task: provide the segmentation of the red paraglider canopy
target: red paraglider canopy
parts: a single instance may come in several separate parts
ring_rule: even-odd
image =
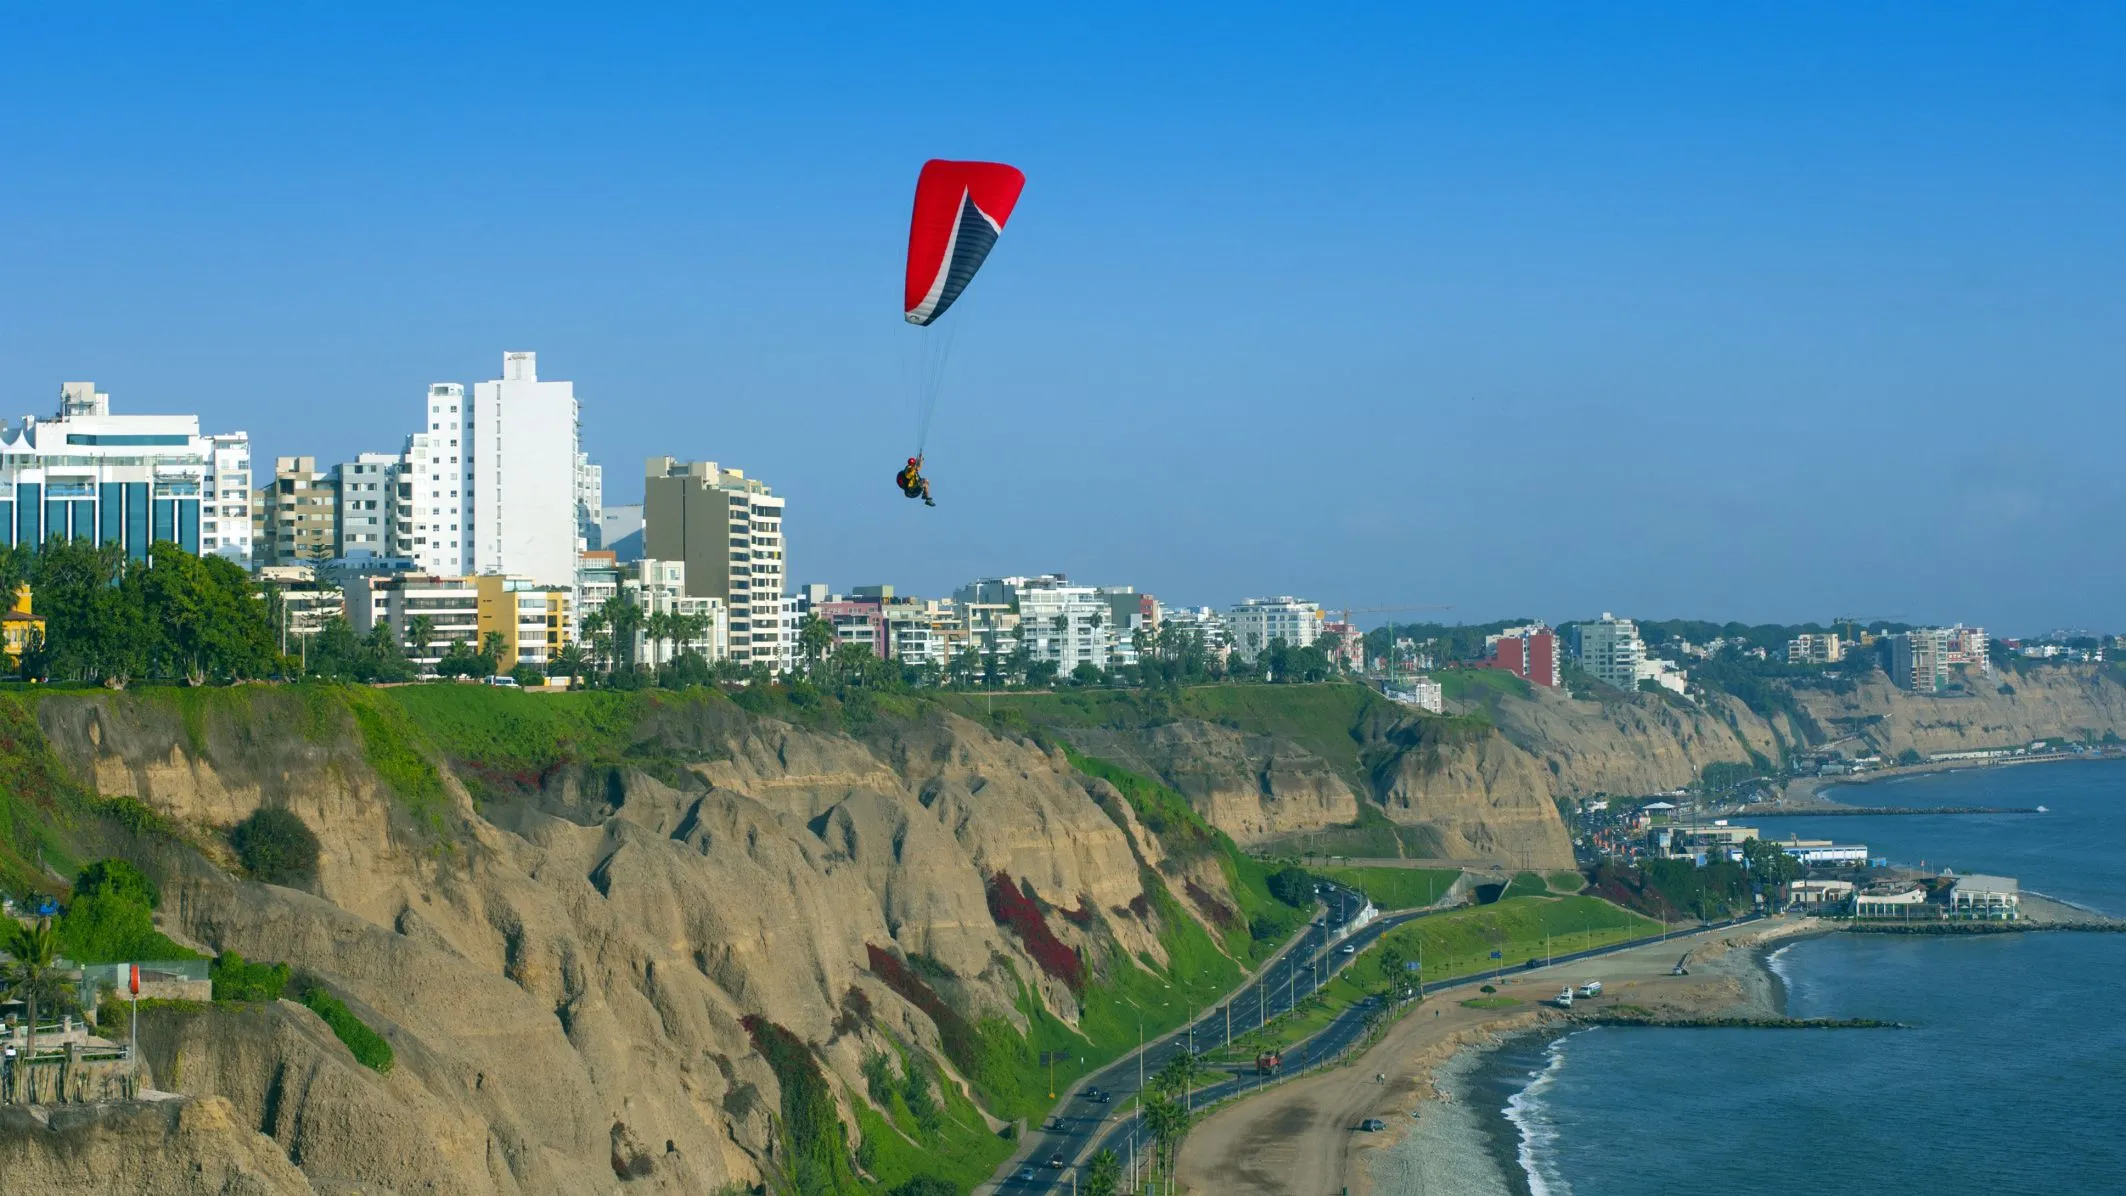
[[[935,160],[926,162],[919,177],[912,214],[904,300],[906,321],[919,325],[929,325],[950,307],[985,260],[1009,217],[1024,187],[1025,177],[1018,169],[1001,163]]]

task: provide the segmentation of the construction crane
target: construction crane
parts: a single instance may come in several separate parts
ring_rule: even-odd
[[[1354,614],[1400,613],[1418,611],[1441,611],[1454,609],[1451,604],[1423,604],[1419,605],[1402,605],[1380,606],[1341,609],[1342,621],[1348,627],[1351,623],[1351,619]]]

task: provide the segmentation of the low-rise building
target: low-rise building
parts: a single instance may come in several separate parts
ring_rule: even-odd
[[[1805,866],[1826,867],[1848,867],[1865,865],[1869,859],[1866,846],[1859,844],[1839,844],[1829,840],[1804,840],[1791,836],[1786,840],[1774,841],[1787,853]]]
[[[330,621],[347,614],[342,589],[318,581],[315,568],[308,565],[263,566],[257,571],[261,588],[273,596],[278,606],[279,618],[275,630],[284,651],[297,652],[299,641],[319,634]]]
[[[1886,885],[1870,886],[1857,892],[1854,897],[1854,908],[1857,918],[1873,918],[1917,919],[1932,916],[1934,910],[1927,903],[1927,895],[1924,888],[1916,884],[1896,883]]]
[[[1442,685],[1432,678],[1419,676],[1400,682],[1390,682],[1383,686],[1383,695],[1399,703],[1423,709],[1435,714],[1444,713],[1444,693]]]
[[[0,614],[0,640],[4,640],[4,654],[10,666],[19,665],[24,655],[41,644],[45,631],[45,620],[34,612],[32,591],[26,584],[19,587],[13,601],[5,612]]]
[[[1950,889],[1949,912],[1951,917],[1987,920],[2018,920],[2020,907],[2019,883],[2015,878],[1973,874],[1958,878]]]
[[[1788,663],[1794,665],[1825,664],[1841,662],[1844,657],[1844,644],[1836,633],[1804,633],[1787,642],[1786,657]]]
[[[476,597],[476,631],[472,644],[476,650],[484,649],[490,635],[500,635],[500,649],[496,656],[497,672],[508,673],[522,664],[544,670],[569,640],[571,588],[538,584],[527,578],[484,574],[473,579]]]
[[[1820,911],[1843,907],[1852,900],[1857,890],[1853,881],[1838,879],[1799,879],[1788,884],[1789,896],[1796,905]]]
[[[404,647],[409,660],[422,673],[430,673],[454,644],[463,643],[476,651],[480,640],[479,589],[472,578],[413,574],[367,576],[348,592],[347,612],[357,634],[365,635],[378,624],[388,625]]]
[[[639,633],[635,660],[650,667],[662,666],[691,651],[712,663],[729,657],[729,609],[719,598],[689,595],[685,584],[685,562],[644,558],[626,567],[620,592],[648,616],[665,616],[662,636],[651,633],[658,629],[647,624]]]

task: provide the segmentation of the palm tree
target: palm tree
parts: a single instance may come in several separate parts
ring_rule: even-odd
[[[1155,1091],[1144,1099],[1142,1107],[1145,1126],[1154,1141],[1160,1166],[1164,1171],[1173,1152],[1186,1132],[1190,1116],[1174,1098],[1162,1092]]]
[[[406,651],[409,656],[420,657],[428,655],[428,649],[435,635],[433,618],[425,615],[417,615],[405,620],[406,640]]]
[[[27,1041],[23,1058],[18,1065],[26,1076],[35,1054],[35,1033],[40,1002],[57,1003],[64,995],[65,983],[56,966],[57,942],[50,918],[43,918],[31,927],[9,921],[0,944],[11,958],[4,973],[0,973],[0,990],[27,1005]]]
[[[1085,1196],[1115,1196],[1120,1186],[1121,1164],[1113,1150],[1103,1149],[1095,1154],[1089,1161],[1083,1189]]]
[[[798,642],[801,658],[811,666],[816,666],[825,660],[834,647],[837,636],[832,626],[823,618],[816,614],[807,615],[799,630]]]

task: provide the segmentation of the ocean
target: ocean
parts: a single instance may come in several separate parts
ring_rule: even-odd
[[[1881,1195],[2126,1193],[2126,934],[2047,933],[1969,939],[1846,935],[1816,936],[1777,947],[1768,957],[1791,1015],[1893,1019],[1913,1029],[1824,1031],[1592,1028],[1563,1035],[1519,1038],[1487,1056],[1462,1080],[1511,1191],[1528,1196],[1660,1196],[1714,1191],[1737,1196],[1784,1196],[1796,1192],[1863,1192]],[[2016,876],[2025,888],[2108,914],[2126,917],[2126,760],[2017,766],[1931,775],[1843,790],[1831,796],[1858,804],[2047,806],[2039,815],[1786,818],[1764,821],[1766,831],[1861,842],[1895,862]]]

